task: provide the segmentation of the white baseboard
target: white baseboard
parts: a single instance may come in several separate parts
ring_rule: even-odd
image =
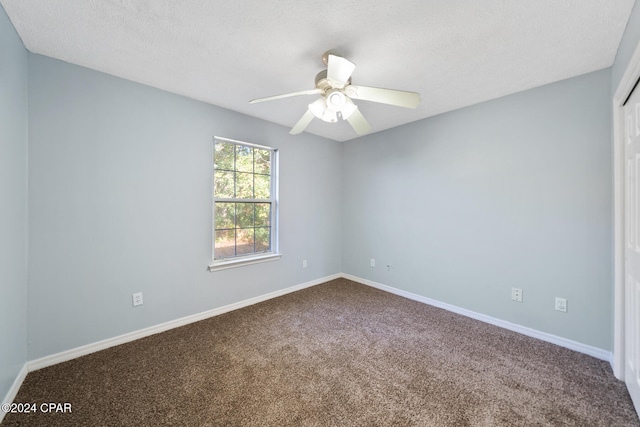
[[[341,274],[335,274],[294,286],[224,306],[170,321],[100,341],[68,350],[27,362],[27,367],[29,372],[47,367],[102,350],[182,326],[242,308],[319,284],[342,277]]]
[[[9,390],[4,398],[0,403],[12,403],[14,400],[22,384],[28,373],[28,368],[26,362],[22,367]],[[1,424],[3,419],[6,414],[7,413],[1,410],[0,411],[0,422]]]
[[[369,280],[343,273],[341,277],[394,294],[433,306],[506,329],[551,343],[612,363],[613,357],[612,352],[547,333],[482,314],[429,298]]]

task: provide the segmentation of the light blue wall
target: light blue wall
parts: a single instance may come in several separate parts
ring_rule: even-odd
[[[343,150],[343,271],[480,313],[604,349],[610,350],[612,337],[611,189],[610,70],[606,69],[449,113],[344,143]],[[568,298],[568,314],[554,311],[555,296]],[[524,303],[511,302],[511,287],[523,288]],[[377,267],[369,267],[370,258],[376,258]]]
[[[29,54],[29,136],[30,267],[28,313],[29,360],[34,359],[327,276],[341,271],[340,225],[341,149],[338,143],[309,135],[289,136],[287,128],[43,56]],[[211,258],[212,136],[216,135],[280,148],[280,247],[283,257],[277,261],[211,273],[206,270]],[[132,308],[132,292],[144,292],[144,306]],[[307,259],[310,267],[302,269],[302,259]]]
[[[0,5],[0,261],[0,403],[8,391],[26,360],[27,276],[27,149],[27,52],[4,11]]]

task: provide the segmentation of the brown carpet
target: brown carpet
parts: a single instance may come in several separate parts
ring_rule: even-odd
[[[521,425],[640,426],[624,384],[614,378],[608,363],[576,352],[352,282],[340,279],[206,320],[30,373],[14,402],[70,402],[72,413],[7,414],[1,426],[459,426],[517,426]]]

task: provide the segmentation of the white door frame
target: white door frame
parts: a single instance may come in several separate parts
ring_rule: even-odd
[[[640,44],[639,42],[613,97],[613,156],[614,178],[614,344],[612,366],[614,374],[617,378],[624,381],[625,375],[625,350],[624,346],[625,330],[625,259],[625,234],[624,189],[625,181],[624,158],[624,134],[625,118],[623,110],[623,104],[631,93],[640,78]]]

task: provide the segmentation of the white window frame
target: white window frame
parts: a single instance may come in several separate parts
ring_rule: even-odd
[[[209,267],[209,271],[214,271],[254,264],[280,259],[281,255],[278,251],[278,216],[279,206],[278,187],[279,177],[278,170],[279,162],[278,149],[271,147],[256,144],[217,136],[213,136],[213,146],[212,160],[212,220],[211,224],[212,250],[212,261]],[[267,252],[256,253],[238,256],[222,259],[215,259],[215,202],[234,202],[239,200],[237,199],[216,198],[214,194],[215,176],[215,146],[216,142],[222,142],[265,150],[271,151],[271,178],[270,199],[261,200],[253,199],[242,199],[241,202],[269,202],[271,205],[271,250]]]

